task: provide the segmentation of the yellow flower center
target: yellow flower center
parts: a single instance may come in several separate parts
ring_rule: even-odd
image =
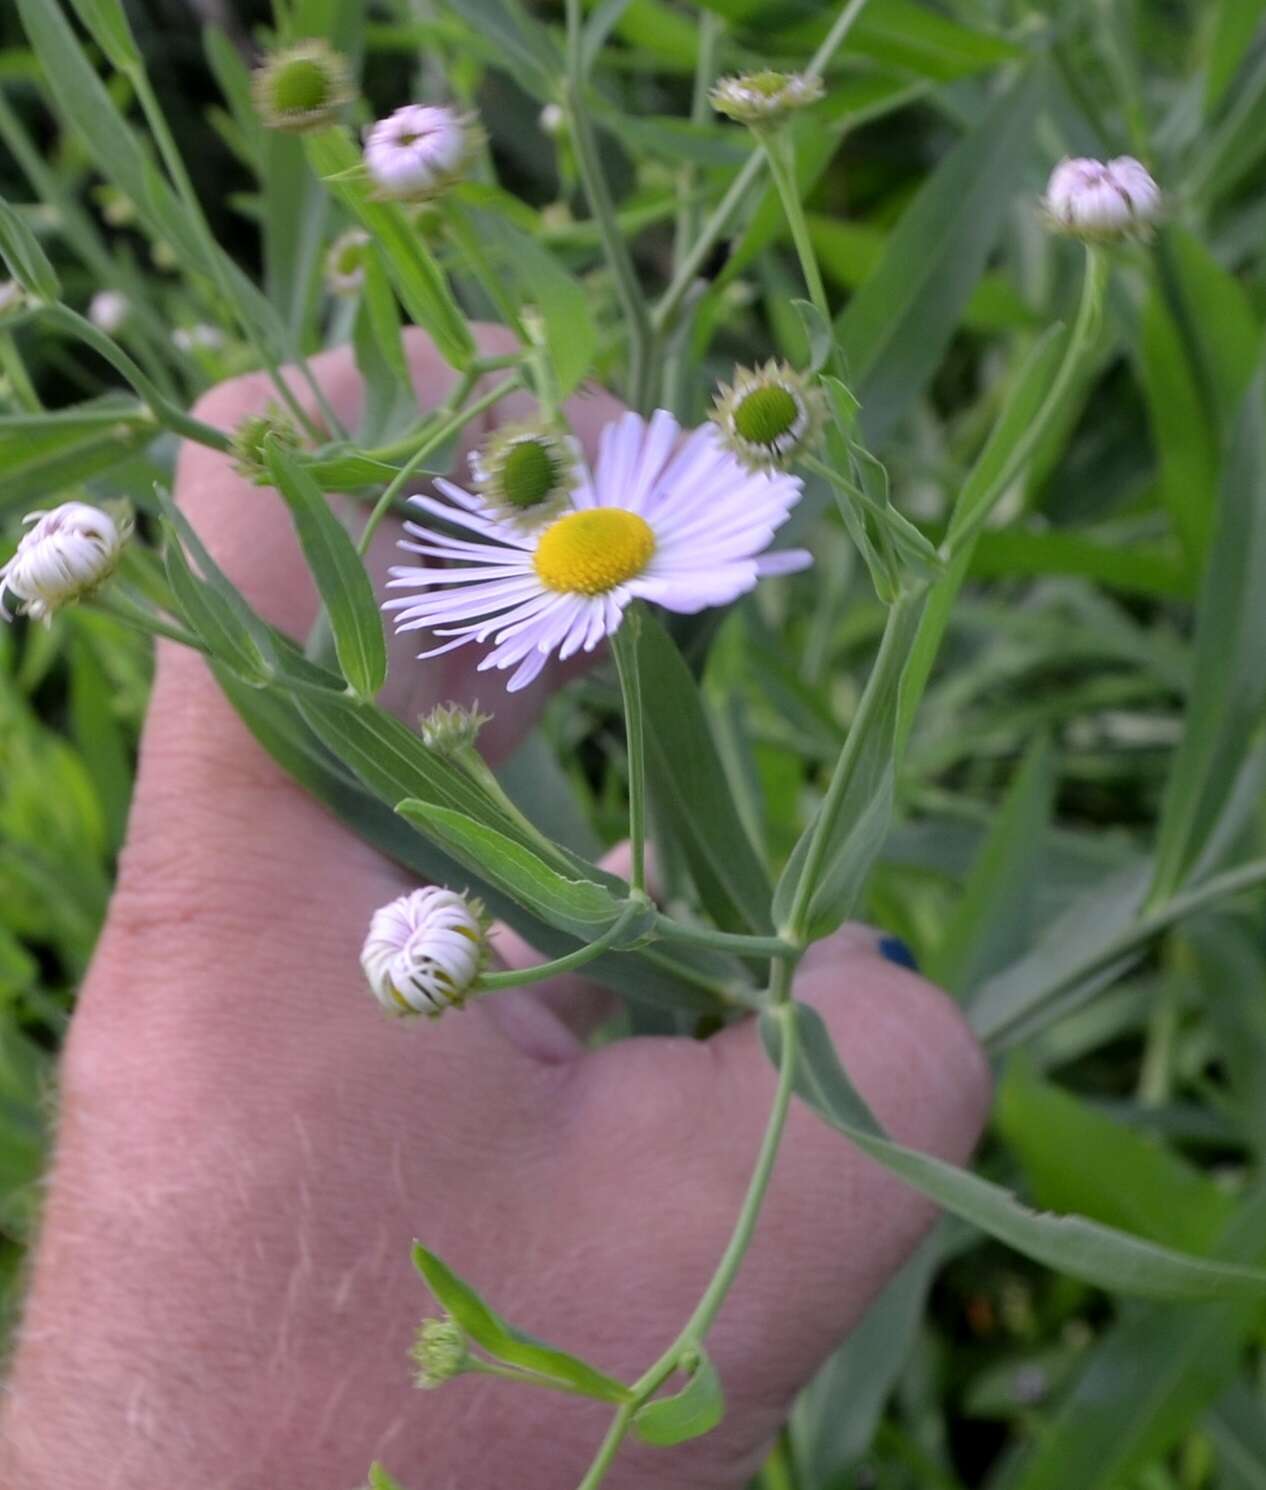
[[[638,514],[622,509],[598,508],[569,513],[551,525],[541,536],[534,557],[535,570],[544,584],[550,590],[593,596],[603,594],[642,572],[655,552],[654,531]]]

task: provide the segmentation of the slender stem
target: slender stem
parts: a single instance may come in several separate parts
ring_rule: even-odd
[[[320,439],[322,433],[294,394],[229,282],[222,252],[212,234],[195,189],[144,67],[130,69],[129,77],[168,173],[204,246],[206,258],[225,304],[229,307],[286,405],[312,440]],[[304,359],[299,356],[297,366],[314,397],[331,434],[341,436],[346,432]]]
[[[637,643],[639,618],[632,606],[611,640],[623,697],[626,726],[629,786],[629,830],[631,853],[630,883],[635,893],[645,890],[645,847],[646,825],[644,725]]]
[[[794,152],[786,131],[759,131],[772,178],[778,190],[811,300],[820,313],[829,323],[831,315],[824,283],[804,212],[794,168]]]
[[[836,824],[861,754],[877,714],[880,701],[895,685],[908,657],[908,627],[921,597],[903,593],[890,608],[879,650],[819,812],[796,888],[784,935],[797,945],[804,941],[810,906],[827,853],[834,837]]]
[[[99,594],[90,600],[91,608],[105,614],[137,631],[172,641],[192,649],[206,653],[208,649],[191,631],[158,619],[150,612],[127,596],[116,592],[112,594]]]
[[[762,152],[756,150],[742,168],[705,225],[690,254],[676,269],[668,287],[652,315],[652,328],[659,335],[672,324],[683,298],[696,278],[716,242],[725,231],[735,213],[747,199],[764,164]],[[818,77],[823,74],[866,4],[866,0],[848,0],[804,72],[807,77]]]
[[[562,957],[524,969],[481,975],[474,992],[483,993],[544,981],[593,961],[617,943],[633,921],[645,913],[647,906],[646,898],[640,897],[629,902],[612,925],[599,937],[592,942]]]
[[[400,469],[378,499],[368,517],[357,543],[357,552],[364,557],[377,528],[403,489],[427,455],[473,419],[497,402],[521,383],[521,377],[517,374],[497,384],[486,393],[431,430]]]
[[[743,1204],[725,1250],[700,1301],[675,1340],[633,1386],[633,1400],[620,1406],[592,1463],[576,1490],[595,1490],[610,1467],[638,1408],[649,1399],[689,1354],[698,1351],[739,1270],[752,1239],[776,1161],[794,1088],[798,1051],[798,1026],[793,1002],[779,1000],[772,1014],[781,1024],[782,1038],[777,1089]]]
[[[158,422],[185,437],[220,451],[230,449],[230,439],[221,431],[189,415],[165,397],[129,355],[84,317],[65,306],[46,302],[39,309],[39,315],[59,326],[69,334],[88,345],[115,368],[144,400]]]
[[[764,937],[718,931],[710,928],[684,924],[661,914],[656,917],[654,929],[664,941],[677,941],[734,953],[749,957],[774,957],[795,958],[800,955],[800,949],[777,937]]]
[[[1024,1024],[1026,1033],[1044,1026],[1031,1024],[1032,1018],[1059,996],[1115,961],[1136,951],[1174,924],[1207,906],[1266,883],[1266,859],[1258,859],[1212,877],[1190,891],[1172,897],[1155,909],[1144,914],[1109,944],[1049,984],[1029,994],[993,1016],[972,1020],[976,1035],[990,1048],[1000,1048],[1017,1025]]]

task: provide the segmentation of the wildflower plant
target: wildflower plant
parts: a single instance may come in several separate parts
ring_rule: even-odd
[[[300,6],[282,6],[253,72],[218,31],[209,36],[221,131],[257,179],[264,287],[224,248],[117,0],[16,0],[55,121],[100,178],[83,190],[47,167],[18,114],[0,100],[0,136],[27,182],[23,206],[0,202],[1,506],[14,547],[0,570],[0,604],[46,621],[62,606],[202,652],[264,748],[419,883],[372,916],[360,960],[371,994],[390,1012],[460,1019],[470,1001],[580,967],[627,1001],[632,1023],[697,1033],[758,1019],[778,1084],[745,1199],[694,1312],[628,1382],[509,1325],[422,1241],[413,1257],[437,1307],[413,1352],[420,1386],[459,1393],[468,1372],[606,1402],[612,1419],[577,1490],[596,1490],[631,1434],[670,1451],[722,1421],[726,1397],[707,1340],[754,1233],[793,1103],[805,1103],[868,1157],[974,1230],[1084,1287],[1160,1300],[1231,1300],[1248,1311],[1266,1294],[1260,1247],[1216,1254],[1171,1232],[1139,1234],[1120,1209],[1066,1181],[1085,1215],[1030,1207],[1016,1162],[974,1174],[907,1147],[882,1130],[793,981],[807,949],[864,911],[900,916],[894,862],[944,875],[919,828],[948,817],[971,852],[953,909],[925,894],[901,930],[934,926],[932,972],[959,994],[991,1054],[1025,1044],[1049,1067],[1092,1009],[1109,1029],[1156,948],[1177,959],[1182,930],[1262,886],[1260,596],[1266,592],[1266,397],[1255,338],[1258,309],[1196,232],[1220,200],[1227,262],[1248,254],[1249,231],[1217,191],[1249,174],[1233,110],[1193,179],[1191,224],[1173,228],[1186,125],[1149,134],[1130,108],[1137,158],[1057,159],[1078,96],[1052,88],[1042,24],[1014,31],[943,17],[970,83],[946,111],[962,137],[897,217],[846,243],[811,193],[846,131],[902,111],[950,75],[909,80],[853,0],[777,35],[796,71],[742,71],[755,49],[745,6],[701,6],[684,120],[638,116],[636,89],[620,88],[621,7],[568,0],[557,25],[511,0],[448,0],[415,92],[364,96],[365,6],[338,6],[338,36],[303,35]],[[167,492],[176,442],[205,445],[287,505],[322,609],[309,637],[278,633],[224,574]],[[1057,774],[1046,729],[1101,728],[1178,692],[1190,703],[1148,831],[1104,844],[1050,828]],[[609,776],[591,818],[630,839],[629,877],[615,877],[485,765],[476,739],[505,694],[536,689],[568,662],[575,672],[552,708],[544,746],[559,785],[577,784],[567,741],[606,742]],[[1059,510],[1107,509],[1091,536],[1051,532],[1041,502],[1106,367],[1142,318],[1136,348],[1161,458],[1150,489],[1120,506],[1097,475]],[[990,696],[1037,655],[1069,662],[1091,634],[1123,669],[1142,654],[1137,617],[1068,587],[1105,572],[1118,592],[1172,610],[1174,645],[1129,688],[1112,672],[1022,725]],[[490,676],[482,696],[404,724],[378,702],[389,672],[436,669],[457,650]],[[939,375],[961,321],[1007,331],[966,407],[938,422]],[[268,387],[272,406],[226,433],[198,412],[197,396],[216,378],[249,370]],[[47,340],[108,380],[99,397],[46,409],[33,371]],[[501,185],[504,136],[525,123],[556,174],[536,206]],[[318,352],[350,343],[364,389],[359,424],[343,423],[313,368]],[[1054,572],[1049,590],[974,600],[968,578],[996,575],[1009,552],[1023,574]],[[450,377],[420,400],[407,371],[406,323],[429,336]],[[1042,855],[1095,880],[1041,926]],[[513,974],[496,966],[494,916],[541,951],[541,965]],[[1023,757],[993,816],[976,798],[1002,750]],[[1023,291],[989,264],[1002,241],[1042,263]],[[1180,1000],[1148,1040],[1153,1063],[1170,1062]],[[497,118],[489,76],[522,91],[516,126]],[[645,869],[652,824],[670,892],[656,905]],[[141,514],[137,541],[101,504],[122,494]],[[374,562],[389,532],[398,545],[390,572]],[[169,266],[161,278],[138,268],[140,248]],[[1224,343],[1200,317],[1236,319]],[[1079,754],[1083,787],[1105,752]]]

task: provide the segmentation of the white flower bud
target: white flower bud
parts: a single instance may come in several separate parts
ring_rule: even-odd
[[[120,292],[106,289],[98,292],[92,297],[88,309],[88,319],[100,330],[111,335],[119,331],[127,319],[130,312],[130,303],[127,297]]]
[[[1055,229],[1090,241],[1116,241],[1130,237],[1145,236],[1160,214],[1163,199],[1155,181],[1138,159],[1124,156],[1105,162],[1084,158],[1064,158],[1052,173],[1042,204]]]
[[[419,201],[437,194],[460,176],[471,152],[472,140],[469,123],[447,106],[406,105],[373,125],[367,134],[363,158],[369,176],[385,197]]]
[[[756,126],[778,124],[793,113],[817,102],[824,97],[825,89],[821,79],[800,74],[765,70],[720,79],[710,91],[709,100],[716,111],[740,123]]]
[[[380,908],[374,915],[361,954],[361,964],[373,993],[389,1012],[438,1015],[451,1005],[460,1006],[477,978],[486,956],[486,922],[482,904],[447,889],[435,886],[418,889]]]
[[[114,571],[127,535],[105,511],[81,502],[67,502],[50,511],[30,514],[23,521],[34,525],[23,536],[13,557],[0,568],[0,616],[9,619],[3,603],[6,590],[22,603],[22,611],[32,618],[48,620],[55,610],[93,590]]]
[[[546,104],[541,110],[538,120],[539,126],[543,133],[550,137],[557,137],[563,130],[566,124],[566,113],[558,103],[552,102]]]
[[[216,327],[206,324],[197,324],[189,327],[176,327],[171,334],[172,344],[181,352],[190,353],[196,351],[216,351],[224,346],[224,336]]]
[[[14,280],[0,281],[0,317],[19,310],[25,305],[25,293],[21,286]]]

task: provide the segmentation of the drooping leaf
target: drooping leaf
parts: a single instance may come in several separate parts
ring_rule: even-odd
[[[633,1417],[634,1432],[646,1442],[663,1447],[669,1447],[701,1436],[713,1430],[723,1419],[725,1412],[724,1396],[719,1377],[708,1354],[700,1347],[696,1352],[686,1385],[674,1395],[654,1399],[640,1407]]]

